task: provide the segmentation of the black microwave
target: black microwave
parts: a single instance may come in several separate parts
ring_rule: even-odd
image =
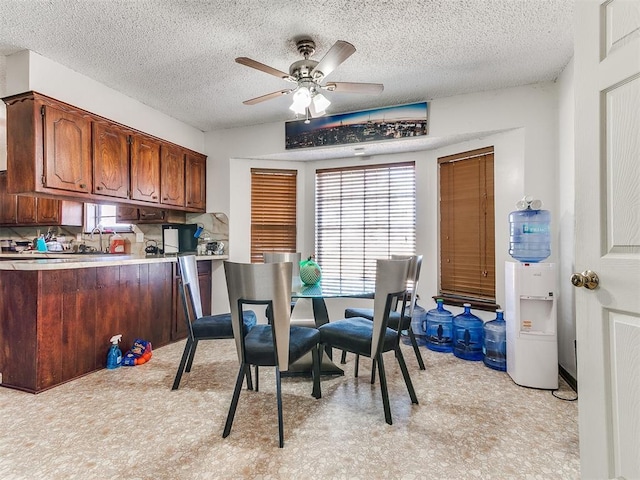
[[[195,236],[197,229],[197,224],[162,224],[163,245],[164,253],[167,254],[171,254],[191,252],[196,252],[197,248],[198,240]]]

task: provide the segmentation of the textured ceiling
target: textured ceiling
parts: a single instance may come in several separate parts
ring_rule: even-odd
[[[299,38],[309,36],[316,42],[316,60],[320,59],[337,39],[351,42],[358,50],[329,76],[331,81],[384,83],[384,92],[378,96],[338,93],[325,93],[332,102],[330,114],[429,100],[440,97],[554,80],[573,55],[573,0],[293,0],[186,1],[182,0],[0,0],[0,56],[27,48],[204,131],[239,126],[291,120],[290,97],[283,97],[247,107],[241,101],[288,87],[290,83],[234,62],[235,57],[246,56],[285,72],[300,57],[294,45]],[[0,61],[0,94],[4,89],[4,62]]]

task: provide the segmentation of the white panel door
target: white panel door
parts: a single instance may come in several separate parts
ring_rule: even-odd
[[[581,474],[583,478],[611,478],[640,479],[640,0],[578,0],[576,4],[575,57],[576,252],[575,267],[578,272],[592,270],[599,276],[599,286],[593,289],[577,287],[576,306]]]

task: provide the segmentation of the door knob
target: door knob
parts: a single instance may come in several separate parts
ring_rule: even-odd
[[[590,270],[587,270],[581,273],[574,273],[571,277],[571,283],[576,287],[584,287],[591,290],[595,289],[599,284],[599,279],[598,275],[594,272]]]

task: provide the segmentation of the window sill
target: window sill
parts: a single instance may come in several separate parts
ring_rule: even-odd
[[[444,300],[444,304],[447,305],[462,307],[466,303],[471,304],[471,309],[480,310],[493,312],[497,309],[502,308],[494,301],[475,298],[465,297],[457,295],[443,294],[444,295],[433,296],[434,302],[437,298],[441,298]]]

